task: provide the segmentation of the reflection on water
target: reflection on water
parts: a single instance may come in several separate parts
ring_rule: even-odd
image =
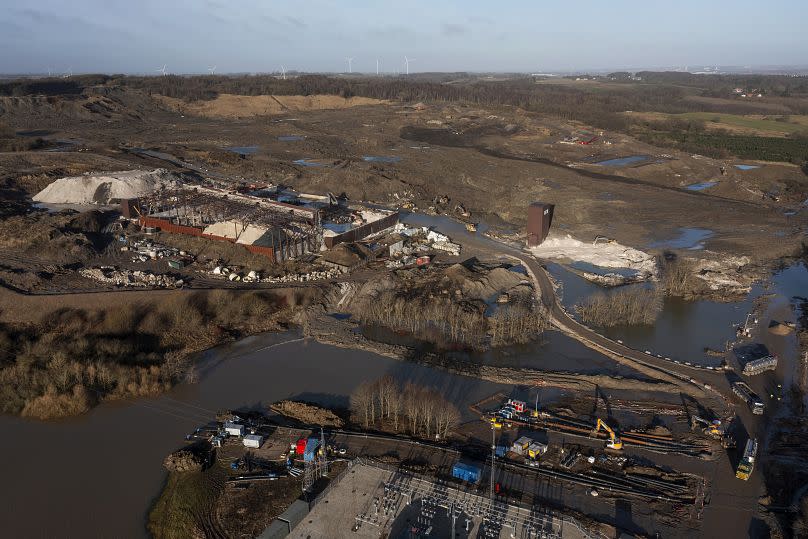
[[[775,273],[768,283],[756,284],[746,298],[737,302],[695,301],[685,301],[679,298],[666,298],[660,315],[654,326],[618,326],[598,330],[610,338],[623,340],[627,345],[640,350],[650,350],[654,353],[682,361],[715,366],[721,362],[719,358],[705,354],[704,349],[724,350],[727,344],[735,339],[735,326],[744,322],[748,313],[752,311],[755,299],[764,294],[775,294],[769,301],[771,309],[780,304],[787,304],[808,291],[808,270],[802,261]],[[603,288],[586,280],[558,265],[552,263],[547,265],[549,271],[554,278],[562,283],[562,303],[569,312],[574,313],[574,305],[595,292],[604,292]],[[649,282],[627,286],[652,286]]]
[[[628,165],[637,163],[645,161],[649,159],[649,156],[645,155],[636,155],[632,156],[628,156],[619,158],[615,158],[602,161],[593,164],[604,166],[617,167],[623,167]]]
[[[2,458],[3,492],[0,514],[4,537],[146,537],[145,518],[152,499],[158,495],[165,477],[161,462],[165,455],[180,446],[184,435],[213,417],[217,410],[242,407],[263,407],[282,398],[298,398],[328,405],[347,406],[349,393],[361,382],[389,374],[401,382],[410,381],[437,389],[468,418],[468,405],[507,387],[395,360],[365,352],[332,347],[304,340],[276,346],[281,340],[296,339],[295,335],[268,334],[248,339],[206,354],[200,383],[181,386],[160,397],[105,404],[80,417],[61,422],[33,422],[14,417],[0,417],[2,431],[13,435],[4,437]]]
[[[396,163],[401,161],[401,157],[395,156],[363,156],[362,159],[367,162],[384,163]]]
[[[683,249],[692,250],[700,250],[705,248],[704,241],[713,236],[714,232],[709,229],[690,227],[684,227],[679,229],[679,234],[672,238],[649,243],[649,248]]]
[[[704,182],[691,184],[685,187],[686,190],[695,191],[700,191],[708,189],[715,186],[720,182],[717,181],[708,181]]]

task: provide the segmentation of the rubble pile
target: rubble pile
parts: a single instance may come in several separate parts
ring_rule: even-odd
[[[167,288],[182,287],[185,282],[170,275],[162,274],[155,274],[148,272],[136,270],[117,269],[109,266],[94,268],[85,268],[78,271],[82,276],[96,281],[121,287],[136,287]]]
[[[314,270],[307,273],[291,273],[280,276],[274,276],[262,277],[258,271],[251,270],[244,275],[243,272],[223,266],[217,266],[209,272],[212,276],[236,282],[255,283],[276,283],[307,282],[334,278],[340,275],[341,271],[336,268],[332,268],[325,270]]]

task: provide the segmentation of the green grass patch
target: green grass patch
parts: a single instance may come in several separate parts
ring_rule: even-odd
[[[213,513],[216,502],[223,491],[227,474],[222,464],[218,462],[204,471],[180,472],[170,472],[164,488],[149,514],[147,527],[152,537],[159,539],[183,539],[195,536],[195,531],[208,532],[216,519]]]
[[[679,118],[695,120],[702,120],[706,122],[714,123],[759,130],[760,131],[776,132],[789,134],[804,131],[808,132],[808,117],[802,116],[782,116],[783,121],[777,121],[778,116],[774,115],[761,118],[742,115],[704,112],[692,112],[673,115],[670,116]]]
[[[722,159],[730,158],[734,156],[741,159],[749,159],[778,162],[790,162],[796,164],[801,164],[808,161],[808,139],[801,137],[790,138],[774,137],[765,137],[746,135],[733,135],[717,133],[693,132],[655,132],[637,133],[638,138],[644,142],[657,146],[672,147],[691,153],[696,153]]]

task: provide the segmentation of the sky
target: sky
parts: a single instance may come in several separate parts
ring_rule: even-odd
[[[674,2],[621,0],[496,0],[411,0],[394,2],[379,0],[51,0],[0,0],[0,73],[64,73],[152,73],[165,64],[169,73],[200,73],[215,65],[218,73],[273,72],[281,69],[315,72],[347,72],[347,57],[353,57],[353,71],[375,72],[378,57],[382,72],[404,72],[404,56],[411,58],[410,71],[466,71],[531,72],[709,65],[725,66],[808,65],[808,0],[682,0]]]

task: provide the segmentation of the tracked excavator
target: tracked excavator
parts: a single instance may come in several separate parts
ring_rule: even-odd
[[[594,433],[597,434],[602,427],[605,430],[609,433],[610,439],[606,446],[607,448],[617,450],[623,450],[623,443],[621,439],[614,433],[616,432],[598,417]]]
[[[733,436],[728,432],[731,419],[724,423],[720,420],[713,420],[711,421],[698,416],[691,416],[691,421],[693,428],[701,426],[703,433],[719,440],[724,448],[732,448],[736,446],[736,442]]]

